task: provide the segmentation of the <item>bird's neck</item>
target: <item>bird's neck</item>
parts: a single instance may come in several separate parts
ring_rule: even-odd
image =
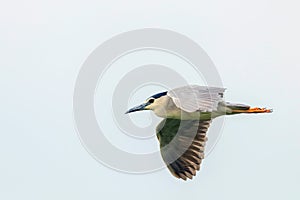
[[[166,95],[156,100],[157,106],[153,110],[154,113],[158,116],[164,118],[173,118],[180,117],[180,109],[177,108],[170,97]]]

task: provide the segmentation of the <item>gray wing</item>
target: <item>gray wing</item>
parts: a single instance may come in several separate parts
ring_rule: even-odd
[[[171,90],[166,94],[170,97],[171,97],[175,105],[179,108],[187,112],[193,112],[197,111],[208,112],[212,112],[213,110],[217,110],[218,104],[218,103],[223,101],[223,94],[226,88],[210,87],[194,85],[189,85]]]
[[[207,140],[206,133],[211,121],[186,120],[170,119],[169,118],[161,121],[156,130],[158,139],[160,143],[161,154],[163,159],[171,173],[176,177],[186,180],[187,178],[192,179],[196,175],[196,171],[200,169],[200,165],[203,158],[204,160],[204,150],[205,144]]]

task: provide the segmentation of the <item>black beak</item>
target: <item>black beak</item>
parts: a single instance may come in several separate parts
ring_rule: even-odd
[[[145,107],[149,105],[148,103],[144,103],[140,105],[132,108],[128,110],[125,114],[127,114],[133,112],[146,110]]]

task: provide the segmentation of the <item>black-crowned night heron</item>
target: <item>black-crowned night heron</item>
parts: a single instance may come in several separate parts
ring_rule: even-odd
[[[268,113],[273,111],[265,108],[250,108],[250,106],[225,102],[223,99],[224,88],[199,86],[195,85],[190,85],[171,90],[167,92],[158,93],[148,98],[144,103],[129,110],[126,113],[145,110],[151,110],[158,116],[164,118],[159,124],[156,129],[156,134],[160,144],[161,154],[163,159],[171,173],[176,177],[186,180],[187,178],[192,179],[192,177],[196,175],[196,171],[200,169],[201,162],[204,158],[204,151],[205,143],[207,140],[206,133],[212,119],[224,115],[230,115],[244,113]]]

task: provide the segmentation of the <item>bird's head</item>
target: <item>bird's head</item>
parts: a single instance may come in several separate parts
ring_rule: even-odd
[[[127,114],[133,112],[147,110],[154,110],[163,106],[162,104],[162,100],[167,94],[167,92],[163,92],[156,94],[146,99],[147,100],[143,103],[128,110],[125,114]]]

